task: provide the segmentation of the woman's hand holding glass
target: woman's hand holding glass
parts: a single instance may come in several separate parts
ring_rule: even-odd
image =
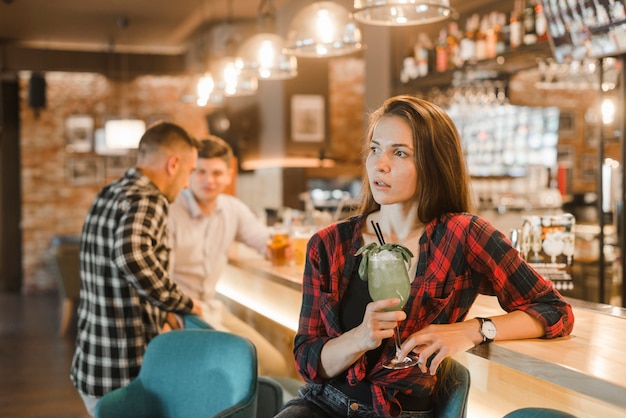
[[[412,255],[408,249],[396,244],[391,244],[379,246],[371,244],[360,249],[358,254],[364,253],[362,264],[359,270],[362,279],[367,280],[369,293],[374,301],[381,301],[395,299],[393,304],[385,308],[385,311],[397,311],[402,310],[410,295],[411,284],[408,276],[407,263]],[[412,353],[407,355],[401,355],[400,346],[401,345],[399,332],[396,319],[393,334],[395,345],[395,354],[393,358],[383,363],[383,367],[391,369],[400,369],[415,366],[419,361],[419,357]],[[391,321],[396,316],[386,315],[387,321]]]

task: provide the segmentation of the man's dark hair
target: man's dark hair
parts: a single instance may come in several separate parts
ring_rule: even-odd
[[[182,127],[176,123],[162,121],[150,126],[145,132],[140,140],[139,149],[139,155],[148,154],[154,151],[158,148],[172,148],[179,144],[185,144],[191,147],[200,148],[200,143],[193,137]]]
[[[232,149],[226,141],[214,135],[209,135],[208,137],[200,141],[201,146],[199,147],[198,158],[206,159],[219,158],[226,162],[229,167],[233,159],[233,153]]]

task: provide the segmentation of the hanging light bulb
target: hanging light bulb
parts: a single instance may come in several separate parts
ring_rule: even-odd
[[[284,40],[279,35],[270,33],[260,33],[251,37],[242,44],[239,49],[237,54],[241,59],[243,63],[243,69],[253,72],[262,79],[289,79],[297,76],[297,58],[284,50]]]
[[[383,26],[405,26],[425,24],[440,21],[448,18],[453,14],[448,0],[354,0],[354,10],[353,15],[355,20],[367,24]]]
[[[196,92],[196,104],[202,107],[206,106],[210,103],[214,104],[218,104],[222,103],[223,99],[223,94],[215,90],[215,84],[213,78],[209,72],[199,78],[197,83]]]
[[[604,125],[609,125],[613,124],[615,117],[615,105],[614,101],[610,98],[604,98],[601,104],[601,113],[602,121]]]
[[[258,80],[255,75],[249,74],[243,71],[243,60],[232,57],[225,57],[214,61],[211,67],[211,74],[214,85],[214,93],[222,94],[227,97],[238,96],[245,96],[255,94],[258,88]]]
[[[258,33],[247,39],[239,48],[236,55],[241,58],[244,67],[244,71],[250,71],[262,79],[287,79],[297,77],[297,61],[296,57],[286,51],[284,39],[276,33],[275,26],[275,9],[272,0],[261,0],[257,12],[257,17]]]
[[[347,10],[338,4],[328,1],[321,1],[309,5],[302,9],[292,20],[288,34],[287,43],[287,50],[294,55],[304,57],[325,57],[345,55],[362,49],[361,32]]]

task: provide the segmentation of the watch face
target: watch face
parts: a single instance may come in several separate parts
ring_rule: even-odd
[[[491,339],[492,340],[495,338],[496,334],[496,329],[495,325],[492,321],[486,320],[485,320],[482,325],[481,329],[483,334],[487,339]]]

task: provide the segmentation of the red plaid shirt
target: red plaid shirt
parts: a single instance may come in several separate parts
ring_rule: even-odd
[[[471,214],[449,214],[427,224],[419,243],[418,266],[406,307],[407,319],[399,324],[402,339],[432,323],[444,324],[463,321],[478,294],[497,295],[500,304],[506,311],[521,310],[540,320],[544,326],[546,339],[568,335],[573,328],[574,320],[571,307],[554,288],[551,283],[543,278],[521,259],[517,250],[511,247],[510,241],[486,219]],[[298,331],[295,340],[294,353],[299,372],[307,382],[326,383],[318,373],[319,359],[323,345],[329,340],[339,336],[345,331],[339,324],[340,302],[351,280],[358,280],[358,265],[361,258],[354,255],[362,243],[362,230],[366,216],[357,216],[321,229],[309,242],[303,281],[303,297]],[[354,385],[361,381],[367,381],[371,384],[374,409],[382,416],[398,415],[401,407],[394,398],[398,391],[416,396],[426,396],[431,393],[435,382],[435,377],[422,373],[417,367],[398,370],[383,369],[379,361],[368,365],[365,354],[347,370],[348,383]],[[385,344],[394,344],[391,338]]]

